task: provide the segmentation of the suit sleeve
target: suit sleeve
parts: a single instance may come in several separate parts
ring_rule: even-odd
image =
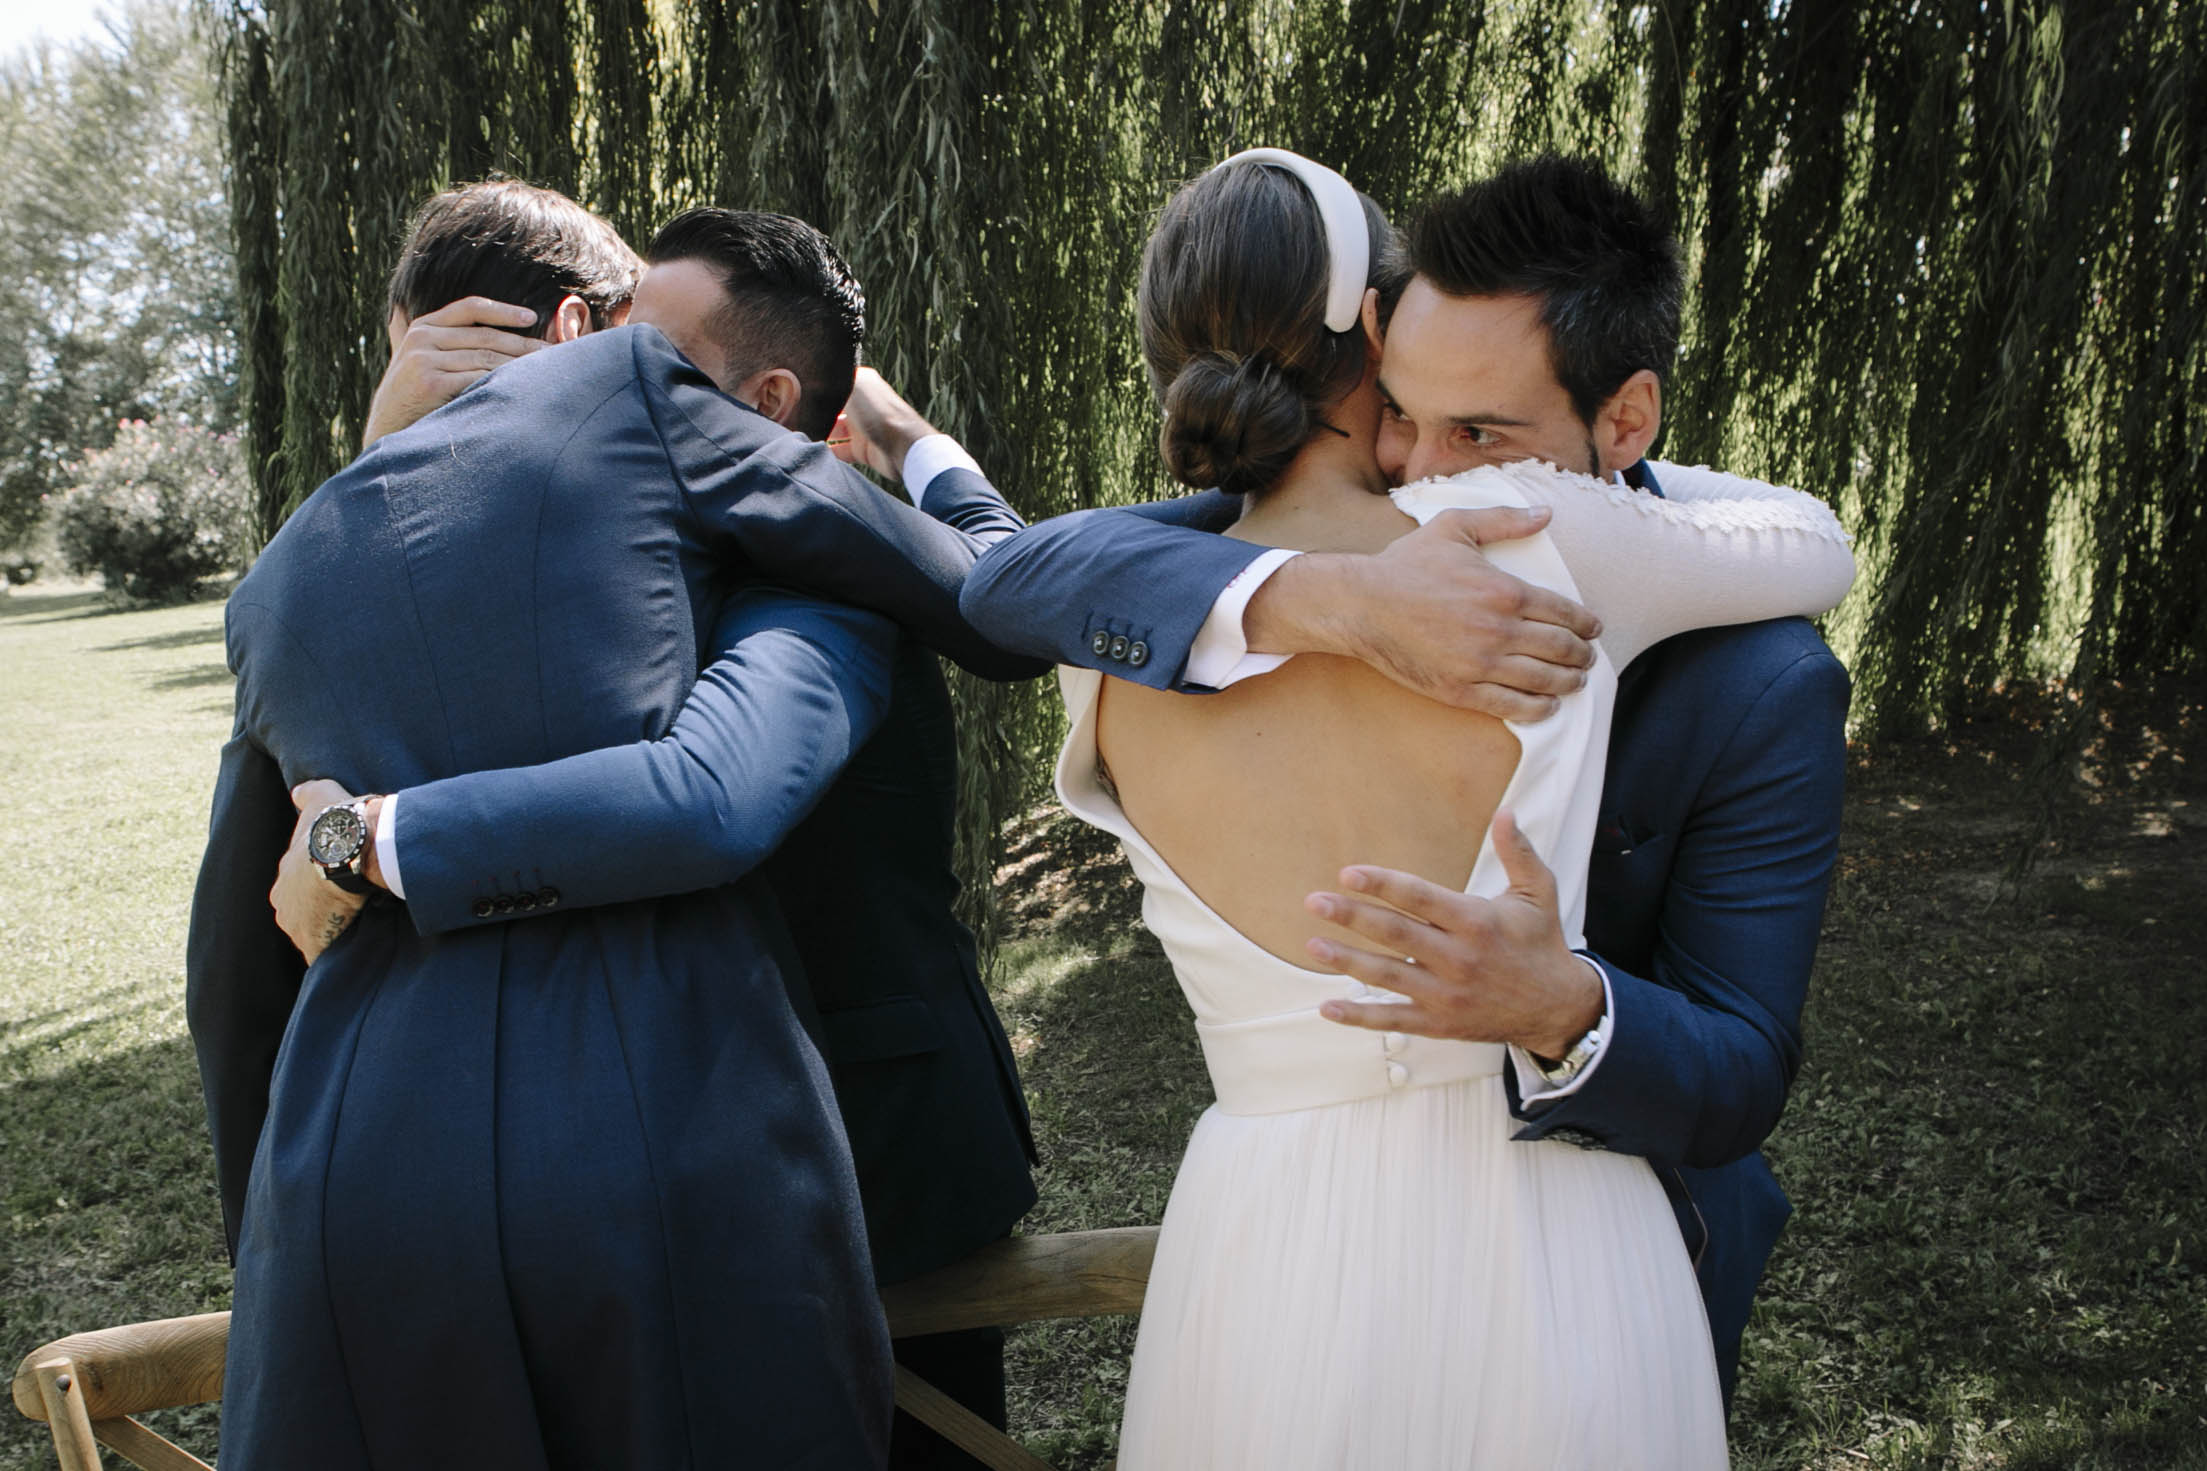
[[[724,396],[680,356],[639,336],[639,352],[650,353],[641,375],[654,421],[708,545],[739,560],[759,578],[879,612],[909,630],[922,643],[984,678],[1011,680],[1035,677],[1048,667],[1040,660],[1010,654],[975,631],[959,610],[960,587],[990,538],[1024,524],[983,477],[966,473],[929,495],[936,514],[925,513],[868,481],[821,444],[797,433],[779,433],[759,443],[756,415]]]
[[[1239,499],[1211,492],[1141,506],[1080,511],[1045,521],[993,545],[972,569],[959,603],[974,627],[1004,648],[1057,663],[1097,670],[1153,688],[1180,689],[1196,639],[1221,592],[1267,548],[1215,534],[1238,516]]]
[[[1663,1164],[1714,1168],[1758,1149],[1775,1125],[1801,1058],[1801,1013],[1835,863],[1841,814],[1848,679],[1835,657],[1820,651],[1797,659],[1773,680],[1728,740],[1689,816],[1662,903],[1649,976],[1636,976],[1601,958],[1614,1001],[1611,1037],[1598,1066],[1578,1092],[1518,1113],[1528,1124],[1516,1137],[1537,1139],[1559,1131]]]
[[[511,917],[512,907],[478,913],[479,902],[526,891],[532,902],[572,909],[689,892],[735,881],[757,866],[821,797],[853,753],[877,728],[887,708],[896,628],[878,615],[777,590],[751,589],[732,600],[714,629],[718,658],[701,676],[668,733],[655,741],[594,751],[533,767],[469,773],[404,791],[396,819],[410,915],[424,935]]]
[[[194,891],[186,953],[186,1010],[206,1101],[227,1240],[234,1259],[250,1168],[266,1113],[275,1058],[305,971],[304,959],[278,927],[266,895],[296,821],[286,782],[277,764],[240,726],[222,752],[207,846]]]

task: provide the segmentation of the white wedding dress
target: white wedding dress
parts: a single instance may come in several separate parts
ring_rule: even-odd
[[[1119,837],[1145,890],[1144,919],[1163,944],[1192,1009],[1217,1098],[1194,1129],[1166,1210],[1132,1363],[1119,1454],[1119,1471],[1494,1468],[1501,1471],[1724,1467],[1723,1413],[1702,1301],[1669,1202],[1645,1160],[1551,1141],[1516,1143],[1503,1085],[1507,1048],[1348,1028],[1317,1015],[1326,997],[1398,1000],[1341,976],[1297,968],[1251,942],[1211,911],[1132,827],[1099,774],[1095,730],[1099,673],[1065,668],[1059,676],[1071,723],[1056,783],[1067,809]],[[1836,604],[1853,575],[1845,534],[1820,501],[1705,470],[1660,467],[1666,500],[1528,462],[1399,489],[1394,502],[1421,523],[1447,508],[1547,504],[1556,513],[1546,533],[1488,549],[1498,566],[1586,603],[1606,625],[1587,687],[1540,724],[1511,724],[1522,754],[1502,801],[1556,873],[1567,940],[1582,946],[1585,885],[1618,670],[1649,644],[1690,627],[1820,612]],[[1483,834],[1467,892],[1487,897],[1508,887],[1492,842]]]

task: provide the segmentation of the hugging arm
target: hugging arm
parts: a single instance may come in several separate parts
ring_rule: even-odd
[[[1211,492],[1152,505],[1073,513],[1042,524],[991,548],[970,576],[961,604],[969,620],[1005,646],[1161,689],[1201,690],[1266,671],[1296,652],[1356,657],[1420,694],[1503,718],[1539,719],[1582,682],[1598,623],[1574,602],[1500,571],[1479,554],[1481,544],[1527,536],[1544,526],[1548,513],[1507,507],[1452,513],[1372,555],[1282,553],[1213,534],[1239,515],[1238,499]]]
[[[1682,831],[1663,892],[1646,976],[1636,975],[1597,955],[1613,1000],[1610,1036],[1599,1063],[1573,1093],[1518,1109],[1527,1124],[1518,1138],[1541,1138],[1560,1129],[1584,1132],[1611,1148],[1663,1163],[1709,1168],[1743,1157],[1758,1147],[1776,1124],[1801,1056],[1800,1016],[1837,853],[1849,683],[1838,661],[1820,647],[1783,669],[1754,703],[1708,771]]]
[[[975,628],[1006,648],[1053,662],[1095,668],[1156,689],[1180,688],[1194,644],[1211,609],[1232,580],[1267,551],[1264,547],[1216,535],[1239,516],[1239,499],[1212,492],[1138,506],[1073,512],[1033,526],[990,547],[971,571],[959,604]],[[1142,645],[1139,660],[1127,657],[1136,644]]]
[[[911,632],[922,643],[987,679],[1025,679],[1044,671],[1042,661],[1008,653],[975,630],[959,612],[959,591],[984,548],[1024,524],[980,474],[948,471],[927,487],[926,513],[878,488],[820,444],[793,432],[758,441],[758,416],[725,396],[657,334],[645,331],[635,337],[640,380],[656,427],[708,544],[740,561],[753,576],[882,613]]]
[[[417,929],[427,934],[509,917],[513,907],[496,908],[495,895],[523,893],[567,909],[682,893],[732,882],[750,871],[818,801],[850,756],[877,727],[887,707],[895,628],[877,615],[776,590],[757,589],[732,598],[714,630],[719,656],[700,677],[670,730],[658,740],[594,751],[533,767],[471,773],[405,790],[392,810],[407,906]]]

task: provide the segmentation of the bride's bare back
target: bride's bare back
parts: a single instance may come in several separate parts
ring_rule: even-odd
[[[1308,654],[1214,695],[1192,697],[1106,680],[1098,713],[1098,743],[1128,819],[1204,903],[1255,944],[1292,964],[1309,966],[1303,940],[1320,933],[1355,939],[1303,908],[1306,893],[1339,887],[1338,871],[1353,862],[1407,870],[1449,888],[1462,890],[1519,755],[1516,739],[1501,721],[1424,699],[1353,659]]]
[[[1338,870],[1354,862],[1402,869],[1456,890],[1465,887],[1488,826],[1519,758],[1519,744],[1503,722],[1418,696],[1355,659],[1303,654],[1275,671],[1199,697],[1105,679],[1099,698],[1097,745],[1127,818],[1196,896],[1243,936],[1290,964],[1310,965],[1303,942],[1315,933],[1354,938],[1309,914],[1302,901],[1313,890],[1338,888]],[[1373,551],[1415,527],[1384,495],[1355,502],[1345,518],[1337,501],[1322,523],[1292,513],[1243,524],[1274,544],[1322,550]]]

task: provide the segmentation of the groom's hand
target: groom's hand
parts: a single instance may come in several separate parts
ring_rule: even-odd
[[[1360,659],[1404,686],[1441,702],[1506,719],[1534,721],[1553,713],[1561,697],[1583,686],[1601,624],[1586,608],[1549,590],[1533,586],[1494,567],[1478,549],[1484,544],[1531,536],[1548,523],[1547,509],[1448,510],[1373,555],[1307,554],[1284,563],[1252,596],[1243,617],[1248,646],[1253,652],[1326,652]]]
[[[1311,912],[1371,942],[1380,953],[1321,937],[1305,942],[1310,956],[1332,969],[1408,998],[1408,1004],[1327,1000],[1319,1009],[1327,1019],[1353,1026],[1449,1039],[1515,1044],[1538,1057],[1560,1058],[1601,1018],[1604,988],[1594,969],[1569,949],[1562,934],[1554,878],[1506,811],[1493,818],[1494,840],[1511,885],[1495,899],[1478,899],[1396,870],[1359,866],[1340,871],[1346,893],[1316,892],[1305,901]]]

